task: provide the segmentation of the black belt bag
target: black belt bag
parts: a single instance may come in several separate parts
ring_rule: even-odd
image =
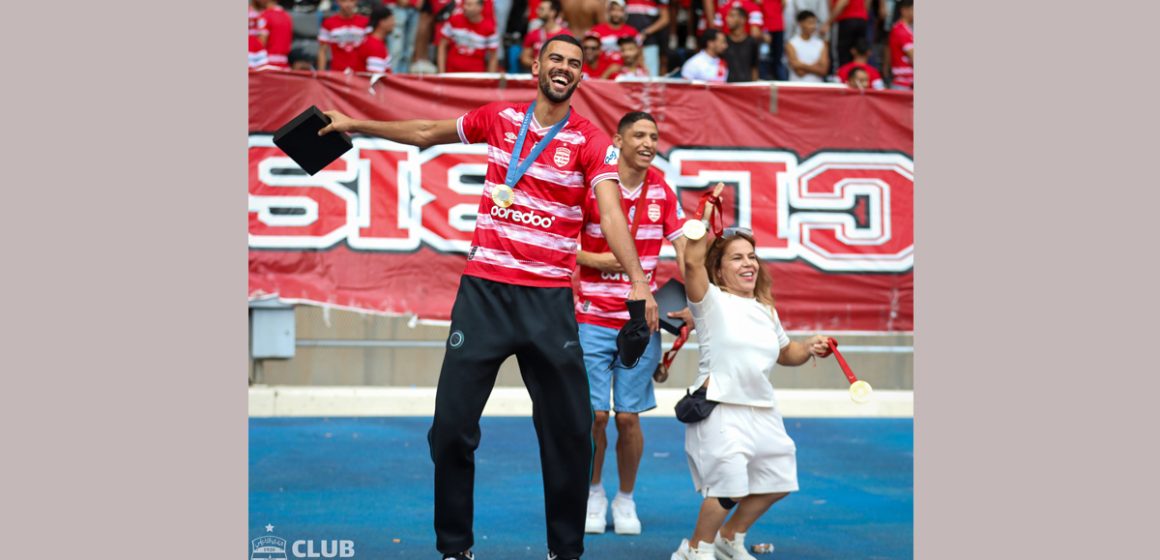
[[[675,406],[676,418],[681,422],[689,424],[700,422],[707,418],[718,403],[707,399],[707,388],[702,387],[695,391],[687,394],[679,400]]]

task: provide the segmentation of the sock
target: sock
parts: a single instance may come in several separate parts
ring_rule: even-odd
[[[589,494],[600,495],[604,495],[604,490],[602,484],[598,484],[594,485],[590,485],[589,490]]]
[[[618,490],[616,497],[616,499],[631,501],[633,500],[633,492],[626,493]]]

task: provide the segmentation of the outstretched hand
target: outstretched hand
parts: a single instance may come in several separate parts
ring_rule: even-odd
[[[329,110],[322,113],[330,119],[330,123],[318,131],[318,135],[322,136],[331,132],[349,132],[353,129],[354,120],[336,110]]]

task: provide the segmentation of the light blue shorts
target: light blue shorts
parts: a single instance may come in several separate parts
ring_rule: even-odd
[[[589,381],[590,395],[593,410],[638,413],[650,410],[656,407],[652,376],[661,358],[661,338],[659,332],[653,334],[645,351],[634,368],[625,368],[616,357],[616,341],[618,330],[579,322],[579,337]],[[610,407],[610,402],[614,397],[615,407]]]

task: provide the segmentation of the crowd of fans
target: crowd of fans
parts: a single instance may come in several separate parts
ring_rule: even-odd
[[[282,68],[382,73],[527,72],[543,43],[557,34],[571,34],[582,39],[585,77],[611,80],[623,76],[667,76],[714,82],[743,82],[761,80],[844,83],[860,89],[914,89],[913,0],[251,0],[249,12],[249,66],[256,69]]]

